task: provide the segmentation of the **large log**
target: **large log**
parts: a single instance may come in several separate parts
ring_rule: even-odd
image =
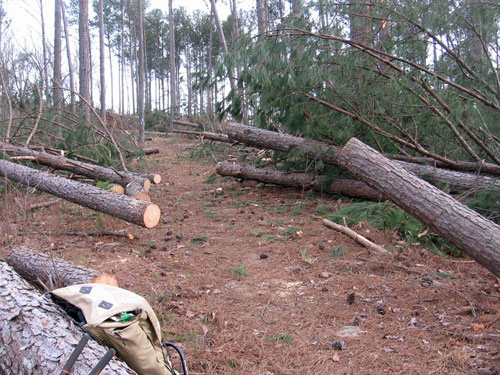
[[[500,226],[488,220],[430,184],[409,172],[397,164],[355,138],[352,138],[344,147],[339,158],[339,165],[370,186],[378,190],[386,197],[430,227],[438,234],[452,243],[488,269],[496,276],[500,278]]]
[[[90,185],[71,180],[42,171],[37,170],[20,165],[4,160],[0,160],[0,176],[5,176],[10,179],[56,196],[92,209],[98,211],[117,217],[129,222],[149,228],[153,228],[158,224],[160,216],[160,210],[158,206],[149,202],[118,194]]]
[[[5,261],[20,275],[25,279],[32,283],[51,289],[68,286],[74,284],[92,282],[100,273],[92,269],[77,265],[46,253],[41,253],[24,246],[13,246]]]
[[[59,374],[65,363],[82,336],[82,331],[69,321],[65,313],[21,278],[12,268],[3,262],[0,263],[0,373],[8,375],[30,374],[43,375],[50,375]],[[75,375],[87,375],[107,350],[94,341],[90,340],[77,361],[71,373]],[[100,374],[105,375],[114,375],[137,374],[124,363],[113,358]]]
[[[259,168],[245,164],[225,162],[219,162],[216,167],[216,172],[223,176],[230,176],[238,178],[249,179],[265,183],[269,183],[318,191],[348,196],[379,200],[383,198],[381,193],[367,185],[363,182],[351,179],[340,179],[327,183],[327,177],[323,176],[318,176],[302,173],[288,173],[268,168]]]
[[[288,152],[294,149],[302,151],[309,158],[315,160],[320,160],[329,164],[338,165],[339,158],[343,148],[330,145],[326,143],[293,136],[276,132],[231,122],[227,124],[226,132],[230,140],[237,142],[241,142],[254,147],[271,149],[283,152]],[[393,161],[409,171],[426,179],[430,179],[432,183],[443,183],[448,184],[449,188],[454,191],[461,191],[473,188],[488,189],[500,191],[500,183],[497,179],[480,175],[447,170],[430,166],[411,163],[400,161]]]
[[[11,145],[4,142],[0,142],[0,151],[4,151],[13,157],[22,157],[32,161],[38,164],[48,166],[55,169],[62,170],[88,177],[95,180],[108,181],[118,184],[124,187],[130,182],[135,181],[143,185],[146,190],[149,190],[147,178],[130,172],[118,171],[97,165],[82,162],[66,158],[62,156],[32,150],[28,148]]]

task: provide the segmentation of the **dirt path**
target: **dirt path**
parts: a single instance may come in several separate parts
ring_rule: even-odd
[[[181,138],[156,139],[151,145],[160,147],[161,153],[147,158],[147,170],[162,173],[163,183],[152,188],[152,200],[162,208],[162,223],[149,231],[65,202],[28,215],[23,213],[23,205],[50,199],[47,195],[12,193],[12,229],[18,232],[17,241],[103,271],[114,273],[124,287],[146,296],[158,313],[167,339],[181,345],[186,352],[191,374],[260,374],[264,375],[307,374],[490,374],[500,371],[500,344],[500,290],[497,279],[468,259],[443,259],[419,247],[411,247],[386,259],[370,253],[346,237],[325,228],[315,216],[336,210],[344,202],[333,197],[304,194],[296,190],[258,186],[213,176],[215,167],[211,153],[205,158],[189,157],[204,152],[194,141]],[[132,241],[118,238],[76,238],[58,234],[70,230],[102,229],[126,229],[141,237]],[[381,245],[394,246],[395,236],[362,226],[356,230]],[[478,318],[463,309],[473,304]],[[443,274],[453,275],[454,279],[442,278]]]

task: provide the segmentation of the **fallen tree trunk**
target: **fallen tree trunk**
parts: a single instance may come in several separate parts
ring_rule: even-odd
[[[339,165],[370,186],[378,190],[386,197],[431,228],[437,233],[471,256],[475,260],[484,266],[499,278],[500,276],[500,226],[488,220],[430,184],[420,179],[397,164],[355,138],[352,138],[344,147],[339,158]]]
[[[228,136],[226,134],[209,132],[196,132],[194,131],[176,130],[174,128],[173,133],[192,135],[197,136],[203,139],[206,139],[221,142],[231,143]]]
[[[92,209],[98,211],[117,217],[129,222],[149,228],[155,227],[158,224],[160,216],[160,210],[158,206],[152,203],[107,191],[94,186],[53,175],[46,172],[33,169],[4,160],[0,160],[0,176],[4,176],[10,179],[18,182]]]
[[[203,128],[203,126],[199,124],[193,123],[187,121],[179,120],[175,120],[174,118],[173,123],[178,125],[191,127],[198,128]]]
[[[254,147],[271,149],[283,152],[288,152],[294,149],[302,151],[309,159],[320,160],[329,164],[338,165],[339,158],[342,151],[340,147],[329,145],[323,142],[315,141],[262,129],[235,123],[228,123],[226,130],[230,141],[241,142]],[[461,191],[473,188],[488,189],[500,191],[500,183],[494,178],[473,174],[453,171],[436,168],[426,165],[422,165],[400,161],[393,161],[407,170],[422,177],[431,179],[433,183],[443,183],[448,184],[450,189],[454,191]]]
[[[325,176],[315,176],[303,173],[289,173],[267,168],[259,168],[249,165],[237,163],[221,162],[216,165],[216,172],[220,175],[253,180],[265,183],[269,183],[306,189],[311,189],[324,192],[368,199],[379,200],[383,198],[381,194],[376,190],[370,187],[363,182],[355,180],[341,179],[326,183],[327,179]]]
[[[74,324],[68,320],[67,315],[53,303],[37,291],[24,280],[9,266],[5,262],[0,262],[0,337],[0,373],[8,375],[28,374],[47,375],[59,374],[83,334],[81,330],[76,328]],[[86,347],[73,368],[72,375],[87,375],[108,350],[93,340],[89,340]],[[100,374],[105,375],[113,375],[137,374],[124,363],[113,358]]]
[[[475,162],[457,161],[455,166],[451,166],[441,161],[430,158],[421,157],[417,157],[402,155],[386,155],[388,158],[396,160],[405,161],[414,164],[423,164],[439,168],[447,168],[460,171],[465,171],[479,173],[483,173],[492,175],[496,176],[500,176],[500,165],[493,164],[484,162]]]
[[[160,152],[159,148],[155,148],[157,147],[153,148],[146,148],[143,150],[145,155],[159,154]]]
[[[77,265],[60,258],[52,256],[51,254],[41,253],[24,246],[14,246],[6,258],[6,262],[20,275],[26,280],[32,283],[37,284],[43,287],[48,287],[50,290],[75,284],[92,282],[100,273],[92,269]]]
[[[119,184],[125,187],[129,183],[133,181],[137,181],[142,184],[147,184],[146,178],[129,172],[119,171],[97,165],[86,163],[47,153],[35,151],[27,148],[16,146],[2,142],[0,142],[0,151],[4,151],[13,157],[24,157],[36,163],[60,170],[64,170],[69,172],[88,177],[95,180],[108,181]]]

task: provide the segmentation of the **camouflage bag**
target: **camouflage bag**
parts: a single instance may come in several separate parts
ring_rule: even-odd
[[[66,311],[80,323],[82,327],[97,339],[114,348],[121,358],[135,371],[140,375],[173,375],[165,351],[162,345],[161,331],[159,322],[149,303],[142,297],[130,291],[113,286],[101,284],[80,284],[54,290],[51,294],[58,304],[65,304]]]

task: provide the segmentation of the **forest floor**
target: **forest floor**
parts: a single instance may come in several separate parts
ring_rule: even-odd
[[[162,219],[156,228],[147,230],[64,201],[26,214],[26,205],[52,200],[47,194],[28,192],[18,187],[10,192],[10,229],[17,234],[16,242],[116,276],[121,286],[146,297],[159,316],[166,339],[181,346],[185,353],[191,374],[254,374],[258,375],[325,374],[500,374],[500,284],[487,270],[467,258],[447,258],[436,255],[422,247],[403,245],[393,232],[375,230],[364,224],[353,228],[379,245],[393,248],[397,242],[402,249],[386,257],[370,252],[347,237],[322,226],[318,216],[336,211],[341,205],[350,204],[348,199],[273,186],[264,186],[215,176],[215,161],[237,156],[237,150],[227,145],[201,146],[198,140],[176,137],[155,139],[147,145],[161,148],[160,154],[148,156],[139,167],[162,174],[163,182],[151,189],[152,200],[162,209]],[[68,231],[101,230],[127,230],[139,237],[132,240],[115,237],[73,237],[63,234]],[[0,256],[4,257],[8,250],[2,245]]]

